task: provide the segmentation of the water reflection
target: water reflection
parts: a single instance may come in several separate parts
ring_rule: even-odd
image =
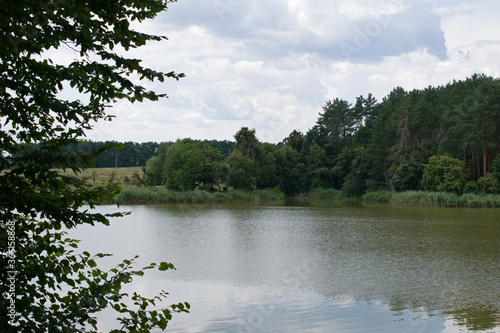
[[[472,331],[500,331],[500,235],[499,210],[487,210],[387,207],[356,202],[302,202],[282,205],[177,205],[124,207],[133,211],[132,215],[113,222],[112,226],[96,233],[94,229],[80,230],[80,237],[93,252],[101,251],[115,253],[121,258],[139,254],[144,262],[167,260],[175,264],[177,271],[168,273],[168,279],[158,273],[149,279],[146,289],[155,287],[172,291],[166,283],[174,288],[181,301],[190,301],[195,306],[192,314],[178,322],[178,331],[206,332],[229,331],[253,332],[291,331],[329,331],[335,326],[337,332],[377,331],[418,332],[458,332],[458,327]],[[193,328],[198,322],[200,329]]]

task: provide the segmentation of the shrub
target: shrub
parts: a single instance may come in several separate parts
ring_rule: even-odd
[[[431,191],[439,191],[460,193],[462,190],[468,178],[468,173],[464,162],[446,155],[440,156],[433,156],[429,158],[429,163],[424,165],[424,168],[422,180],[422,186],[424,190]]]
[[[471,193],[476,194],[480,192],[479,185],[475,182],[472,181],[468,182],[464,185],[463,192],[465,194]]]
[[[483,193],[492,194],[499,193],[500,191],[500,183],[496,177],[491,173],[487,173],[487,174],[480,178],[477,182],[477,184],[482,194]]]

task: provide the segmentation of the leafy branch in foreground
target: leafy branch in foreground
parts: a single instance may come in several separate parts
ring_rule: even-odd
[[[161,41],[166,37],[146,34],[133,30],[130,23],[153,18],[175,0],[78,1],[62,0],[35,0],[3,1],[0,16],[0,177],[0,308],[2,312],[0,323],[3,332],[96,332],[98,325],[95,315],[107,308],[118,310],[120,328],[114,332],[149,332],[153,327],[165,328],[173,312],[188,312],[189,304],[178,304],[156,310],[168,293],[162,292],[157,297],[149,298],[123,293],[122,287],[131,282],[133,277],[143,275],[145,270],[156,268],[163,270],[174,268],[169,264],[151,265],[139,270],[132,269],[132,261],[126,260],[110,271],[99,270],[96,260],[107,255],[75,254],[79,241],[66,238],[62,228],[71,229],[83,224],[109,224],[109,217],[122,217],[123,213],[105,214],[95,213],[92,209],[99,203],[114,197],[121,189],[111,181],[103,186],[93,186],[77,177],[84,169],[93,165],[96,156],[107,149],[114,148],[112,144],[89,153],[68,151],[67,146],[77,145],[96,122],[113,119],[104,111],[118,101],[142,102],[145,98],[154,101],[166,96],[147,89],[137,83],[141,80],[162,82],[167,78],[179,79],[185,75],[172,72],[164,73],[142,66],[140,59],[125,58],[126,50],[143,46],[148,42]],[[62,172],[71,170],[74,176]]]

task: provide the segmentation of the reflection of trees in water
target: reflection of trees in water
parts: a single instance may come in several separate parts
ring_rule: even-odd
[[[487,331],[500,327],[500,301],[494,297],[498,294],[498,287],[491,285],[491,295],[486,295],[484,291],[486,284],[482,286],[481,290],[470,288],[466,285],[464,279],[460,282],[456,281],[448,286],[440,286],[443,288],[441,292],[437,293],[437,288],[431,287],[435,294],[428,293],[420,297],[415,293],[407,293],[405,294],[395,293],[387,303],[391,311],[396,315],[401,315],[410,309],[418,317],[419,312],[423,315],[443,315],[447,316],[449,320],[456,322],[456,326],[462,326],[468,330],[473,331]]]
[[[448,310],[447,314],[457,321],[461,325],[466,326],[470,331],[479,330],[488,330],[493,329],[500,326],[500,309],[496,309],[492,307],[480,307],[476,308],[462,309],[458,311]]]
[[[322,295],[333,302],[347,300],[354,305],[372,304],[387,309],[399,320],[407,320],[413,324],[411,332],[438,332],[444,328],[444,318],[466,330],[491,330],[500,327],[499,234],[498,211],[488,210],[388,207],[377,205],[366,207],[358,201],[288,201],[285,206],[265,207],[237,204],[213,206],[209,204],[154,206],[147,207],[157,216],[168,216],[167,221],[156,224],[158,234],[162,233],[168,220],[168,233],[163,238],[168,238],[171,246],[190,246],[171,262],[192,263],[183,269],[190,275],[231,281],[239,285],[260,284],[309,291]]]
[[[450,320],[471,329],[489,329],[500,327],[500,286],[497,280],[499,272],[498,260],[500,253],[498,245],[499,226],[494,212],[485,210],[404,208],[385,208],[380,206],[372,209],[366,207],[360,210],[356,209],[314,210],[315,222],[310,224],[315,254],[307,255],[320,263],[311,278],[312,282],[317,284],[317,291],[333,300],[347,294],[360,303],[377,301],[387,305],[396,316],[411,312],[418,316],[436,315],[440,317],[448,315]]]

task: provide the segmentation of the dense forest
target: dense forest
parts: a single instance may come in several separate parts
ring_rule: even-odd
[[[360,196],[367,192],[383,189],[398,191],[419,190],[464,193],[500,193],[500,80],[482,75],[475,75],[462,81],[454,81],[442,86],[410,91],[397,87],[379,102],[371,95],[358,97],[354,103],[339,99],[326,101],[315,125],[305,133],[294,131],[279,144],[259,142],[254,129],[243,127],[234,135],[235,141],[198,141],[189,139],[160,143],[123,143],[123,148],[106,151],[96,161],[96,167],[144,165],[144,184],[151,186],[163,185],[172,190],[183,191],[197,188],[213,191],[222,191],[230,187],[237,189],[254,189],[277,188],[288,196],[320,188],[341,189],[347,196]],[[108,143],[85,142],[75,149],[96,149]]]
[[[454,81],[442,86],[410,91],[397,86],[379,103],[370,93],[367,97],[359,96],[353,104],[341,99],[327,101],[314,126],[305,133],[294,131],[279,144],[262,143],[257,139],[255,130],[243,127],[235,135],[234,149],[228,158],[207,143],[185,139],[158,145],[157,155],[147,161],[144,178],[146,185],[162,185],[175,190],[202,188],[209,190],[222,190],[227,187],[246,189],[278,188],[288,196],[318,188],[340,188],[346,195],[355,196],[381,189],[391,189],[397,191],[418,190],[477,193],[496,193],[500,191],[500,80],[482,75],[475,75],[462,81]]]

